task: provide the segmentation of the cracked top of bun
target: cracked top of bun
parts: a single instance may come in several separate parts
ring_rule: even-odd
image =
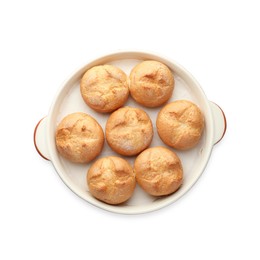
[[[184,100],[177,100],[166,105],[161,109],[157,117],[156,125],[158,133],[163,142],[168,145],[174,148],[181,150],[186,150],[191,148],[195,146],[199,141],[202,135],[204,127],[204,117],[199,107],[190,101]]]
[[[153,136],[153,128],[152,123],[150,118],[144,110],[138,108],[128,107],[123,107],[112,113],[109,118],[106,125],[106,139],[110,147],[116,152],[123,155],[130,156],[135,155],[139,153],[149,146],[152,140]]]
[[[179,188],[182,183],[183,177],[183,170],[181,162],[177,154],[170,150],[164,147],[153,147],[148,149],[147,149],[137,156],[134,165],[134,169],[136,177],[138,183],[145,191],[151,195],[158,196],[166,195],[170,194],[174,192]]]
[[[101,158],[94,162],[88,171],[87,176],[87,181],[90,193],[95,197],[100,200],[110,204],[118,204],[123,202],[129,199],[133,194],[136,183],[135,176],[132,168],[130,164],[125,160],[119,157],[111,156],[107,157]]]
[[[124,105],[128,98],[129,94],[128,82],[126,74],[120,69],[114,66],[110,65],[98,65],[100,66],[95,66],[86,71],[81,80],[80,84],[80,88],[81,94],[86,104],[94,110],[98,112],[105,113],[111,112],[115,110]]]
[[[174,78],[172,73],[168,67],[162,63],[157,61],[149,60],[148,61],[144,61],[136,65],[132,70],[129,78],[130,84],[129,86],[131,95],[134,99],[138,103],[147,107],[157,107],[163,104],[168,101],[171,96],[174,89]]]
[[[77,112],[68,115],[62,119],[58,126],[56,130],[56,146],[60,154],[69,160],[73,162],[86,163],[92,160],[100,154],[102,150],[104,142],[104,134],[102,129],[98,122],[91,116],[81,112]]]

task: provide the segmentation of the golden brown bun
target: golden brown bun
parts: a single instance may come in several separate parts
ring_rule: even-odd
[[[177,149],[184,150],[194,147],[199,141],[201,137],[204,127],[204,118],[199,108],[193,103],[189,101],[185,100],[179,100],[168,104],[161,109],[157,117],[156,125],[158,133],[163,142],[168,145],[172,147]]]
[[[135,100],[137,102],[145,106],[150,107],[157,107],[161,105],[167,101],[171,97],[174,87],[174,78],[172,73],[167,66],[157,61],[153,61],[149,60],[150,61],[144,61],[135,66],[132,70],[130,74],[130,91],[131,95]]]
[[[183,171],[181,162],[177,155],[172,151],[166,148],[162,147],[155,147],[144,150],[136,159],[134,165],[134,171],[136,175],[136,179],[139,185],[148,193],[155,196],[159,196],[166,195],[170,194],[174,192],[179,188],[182,183],[183,177]]]
[[[123,107],[112,113],[109,118],[106,125],[106,138],[109,145],[114,151],[118,153],[123,155],[130,156],[135,155],[139,153],[149,146],[152,140],[153,134],[153,130],[152,123],[148,115],[142,109],[129,107]]]
[[[92,165],[88,171],[87,176],[87,181],[90,193],[95,197],[100,200],[110,204],[118,204],[124,202],[130,198],[133,194],[136,183],[135,176],[132,168],[130,164],[125,160],[121,158],[117,157],[107,157],[96,160]]]
[[[111,112],[122,106],[127,100],[129,95],[129,91],[126,74],[120,69],[114,66],[110,65],[102,65],[93,67],[86,72],[83,76],[81,80],[80,85],[81,94],[85,102],[93,109],[98,112],[106,113],[107,112]]]
[[[103,131],[101,127],[95,119],[88,115],[81,112],[68,114],[60,123],[57,128],[56,133],[56,145],[58,150],[60,154],[69,160],[73,162],[82,163],[86,163],[92,160],[99,155],[102,150],[104,142],[104,135]]]

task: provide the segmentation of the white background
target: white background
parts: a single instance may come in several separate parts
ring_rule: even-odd
[[[184,1],[140,1],[101,1],[97,0],[89,1],[10,1],[0,1],[0,51],[1,125],[0,129],[1,143],[0,214],[0,259],[179,259],[260,259],[260,222],[260,174],[259,165],[260,129],[259,125],[260,51],[260,8],[257,1]],[[159,53],[177,61],[192,73],[200,83],[209,99],[219,104],[225,112],[228,124],[227,132],[223,140],[215,146],[209,163],[203,175],[190,192],[174,204],[153,213],[133,216],[113,214],[97,208],[80,199],[65,186],[55,171],[51,163],[44,160],[36,153],[33,143],[33,131],[37,122],[46,115],[54,97],[62,82],[74,71],[90,60],[112,51],[137,49]]]

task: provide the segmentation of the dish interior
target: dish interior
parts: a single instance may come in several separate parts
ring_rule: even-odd
[[[140,213],[161,207],[174,201],[187,191],[197,180],[204,168],[209,155],[211,147],[206,143],[209,143],[209,126],[207,118],[209,117],[207,110],[207,103],[201,96],[203,92],[199,89],[195,88],[191,83],[184,79],[181,71],[169,64],[167,64],[172,71],[175,79],[175,86],[173,94],[168,103],[175,100],[184,99],[190,100],[199,106],[204,114],[206,123],[203,135],[199,143],[193,149],[186,151],[178,151],[167,146],[162,142],[157,133],[156,126],[156,120],[158,112],[163,106],[156,108],[147,108],[140,105],[133,100],[130,95],[125,106],[137,107],[146,111],[150,117],[153,123],[154,136],[150,147],[159,146],[163,146],[173,150],[181,159],[184,171],[184,180],[180,189],[171,195],[162,197],[154,197],[147,194],[137,185],[134,193],[131,199],[124,203],[116,206],[108,205],[92,197],[88,190],[86,179],[86,175],[89,168],[95,160],[87,164],[80,164],[72,163],[60,156],[57,151],[55,145],[55,129],[63,117],[70,113],[77,112],[84,112],[94,117],[100,124],[105,132],[105,125],[110,114],[102,114],[94,111],[85,104],[80,93],[80,80],[86,70],[91,67],[99,64],[97,61],[95,64],[90,64],[76,73],[65,85],[56,101],[56,106],[52,116],[53,122],[51,132],[51,149],[55,158],[54,165],[61,177],[70,188],[81,197],[91,203],[108,210],[112,211],[128,213]],[[144,59],[126,59],[114,59],[105,61],[105,63],[114,65],[119,67],[128,75],[134,66]],[[136,156],[130,157],[122,156],[114,152],[105,141],[102,153],[96,159],[106,156],[120,156],[126,159],[133,165]],[[105,64],[102,60],[100,64]]]

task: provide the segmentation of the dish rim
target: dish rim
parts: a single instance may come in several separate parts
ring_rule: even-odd
[[[93,205],[111,212],[125,214],[140,214],[158,210],[171,204],[178,200],[192,188],[201,176],[210,158],[213,146],[214,126],[213,117],[209,102],[203,90],[200,85],[190,72],[174,60],[153,53],[130,51],[121,51],[105,55],[91,61],[82,66],[71,75],[59,88],[48,113],[46,125],[47,144],[51,161],[55,169],[62,180],[68,188],[81,198]],[[160,61],[176,71],[179,76],[187,82],[192,82],[192,88],[196,88],[196,92],[199,93],[200,98],[203,102],[206,109],[205,121],[207,126],[207,134],[204,147],[206,150],[205,154],[200,163],[199,171],[190,183],[178,191],[178,196],[169,196],[163,200],[146,205],[131,206],[123,207],[119,205],[110,205],[100,201],[92,197],[87,198],[83,192],[76,184],[71,181],[69,177],[64,171],[55,148],[55,141],[53,129],[54,129],[54,123],[57,116],[57,108],[62,101],[65,95],[71,87],[71,82],[72,82],[81,75],[89,68],[96,65],[115,60],[121,60],[123,59],[137,59],[141,60],[148,59],[152,59]]]

